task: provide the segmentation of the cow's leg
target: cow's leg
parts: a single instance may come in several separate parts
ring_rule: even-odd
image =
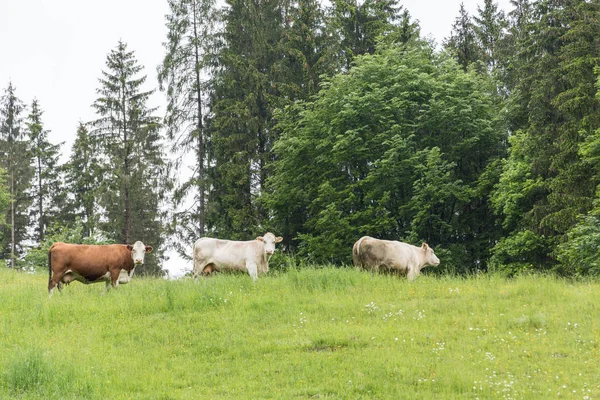
[[[196,257],[194,257],[194,262],[193,275],[194,279],[197,279],[199,275],[204,273],[204,270],[206,266],[206,264]]]
[[[110,272],[110,282],[112,286],[112,287],[117,288],[119,284],[119,279],[121,270],[117,269]]]
[[[256,281],[258,277],[257,274],[257,266],[255,263],[247,262],[246,263],[246,267],[249,274],[253,281]]]
[[[60,274],[55,273],[52,277],[49,282],[48,291],[49,291],[49,295],[50,297],[57,286],[60,292],[62,289],[62,282],[61,284],[62,275]]]
[[[208,264],[203,268],[202,273],[203,276],[207,276],[212,275],[215,269],[213,264]]]
[[[418,268],[413,266],[409,266],[408,271],[407,277],[410,282],[414,281],[414,280],[419,274],[419,270]]]

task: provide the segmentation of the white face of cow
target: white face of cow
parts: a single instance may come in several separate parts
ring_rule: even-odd
[[[283,238],[281,237],[275,237],[275,235],[269,232],[265,234],[265,235],[261,237],[257,237],[256,240],[263,242],[264,246],[264,251],[266,256],[269,257],[274,253],[275,249],[275,244],[281,242]]]
[[[137,241],[132,245],[127,245],[127,248],[131,251],[131,255],[135,265],[140,265],[144,263],[145,253],[149,253],[154,249],[150,246],[145,246],[141,241]]]
[[[440,265],[440,261],[439,259],[434,253],[433,249],[430,247],[425,243],[422,244],[422,249],[425,255],[425,261],[427,265],[436,266]]]

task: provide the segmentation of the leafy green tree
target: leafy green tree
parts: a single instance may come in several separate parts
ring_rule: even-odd
[[[65,179],[65,191],[71,194],[66,206],[66,211],[60,220],[65,224],[73,224],[77,219],[82,225],[82,238],[94,237],[98,227],[101,214],[99,204],[100,190],[103,172],[98,153],[98,144],[90,134],[85,124],[79,123],[76,138],[72,146],[69,160],[62,168]]]
[[[43,241],[46,228],[49,224],[53,214],[57,212],[56,207],[57,203],[56,199],[63,192],[59,190],[61,178],[58,169],[58,165],[60,153],[60,144],[54,145],[48,141],[48,135],[49,131],[45,130],[42,118],[43,112],[40,107],[38,101],[34,99],[31,106],[30,112],[26,121],[27,130],[29,138],[31,155],[33,156],[34,182],[32,189],[31,194],[34,199],[35,205],[31,214],[32,218],[37,220],[36,235],[33,239],[38,243]]]
[[[464,6],[464,2],[460,4],[459,16],[455,20],[452,29],[450,37],[445,40],[443,44],[444,48],[449,51],[465,71],[472,64],[481,60],[481,48],[478,42],[473,23],[471,18]]]
[[[99,98],[92,104],[99,117],[91,125],[95,128],[91,133],[99,143],[98,148],[104,179],[101,183],[99,202],[104,210],[105,222],[101,223],[102,229],[109,234],[111,239],[121,243],[131,243],[137,239],[153,246],[155,250],[144,266],[142,273],[155,274],[162,274],[159,263],[163,253],[165,215],[161,208],[170,188],[168,172],[163,151],[159,119],[151,114],[156,110],[146,106],[152,91],[142,91],[141,87],[145,82],[147,76],[138,76],[143,67],[139,65],[133,51],[128,51],[125,43],[120,41],[115,49],[110,52],[107,58],[107,71],[103,71],[103,76],[100,80],[100,87],[97,91]]]
[[[10,83],[0,99],[0,166],[7,171],[10,196],[10,207],[6,215],[7,227],[1,226],[3,239],[0,245],[0,259],[10,258],[10,265],[13,269],[16,265],[16,260],[24,251],[24,243],[29,237],[28,233],[29,221],[28,209],[31,204],[31,198],[28,193],[31,185],[32,173],[28,143],[23,126],[23,119],[24,105],[15,93],[15,87]]]
[[[37,248],[33,248],[28,251],[24,259],[25,267],[32,270],[39,269],[47,270],[48,266],[48,253],[51,246],[57,242],[62,242],[78,244],[111,244],[103,235],[85,236],[84,232],[85,228],[85,224],[76,219],[73,224],[68,224],[64,225],[60,223],[56,222],[47,228],[47,234]]]
[[[214,62],[215,26],[217,19],[214,0],[169,0],[170,13],[166,17],[166,25],[168,29],[167,40],[163,45],[166,51],[162,64],[158,68],[158,77],[161,90],[166,90],[168,102],[165,120],[168,139],[172,142],[171,150],[182,155],[191,152],[194,156],[193,173],[191,177],[184,180],[175,192],[174,199],[178,209],[175,214],[176,238],[175,244],[192,242],[196,237],[205,235],[206,171],[208,165],[204,119],[208,95],[207,81],[211,66]],[[192,200],[194,206],[179,210],[186,201]],[[177,169],[182,168],[181,157],[177,157],[174,164]],[[190,250],[185,246],[177,245],[180,254]]]
[[[548,269],[557,267],[556,259],[558,246],[568,237],[568,233],[592,207],[598,180],[590,164],[581,155],[581,147],[600,127],[599,101],[596,97],[594,68],[600,63],[600,52],[597,45],[600,27],[595,21],[600,9],[600,1],[565,1],[541,1],[533,4],[531,23],[527,26],[528,34],[522,45],[531,62],[517,64],[516,79],[517,83],[511,97],[509,110],[512,126],[516,128],[515,138],[502,174],[501,182],[494,193],[493,200],[507,230],[507,236],[494,251],[496,264],[503,265],[515,258],[535,269]],[[515,252],[510,258],[504,258],[502,250],[503,243],[516,243]]]
[[[384,48],[379,53],[359,58],[348,74],[334,77],[313,102],[296,103],[277,115],[282,136],[274,146],[276,156],[264,201],[272,211],[272,222],[293,250],[318,262],[349,262],[353,242],[363,235],[414,242],[425,240],[445,251],[444,261],[447,267],[461,271],[485,267],[490,243],[498,239],[498,232],[487,199],[499,172],[490,166],[505,153],[505,133],[496,115],[496,103],[491,95],[493,86],[486,78],[463,72],[453,60],[435,53],[428,44],[418,41],[409,45]]]

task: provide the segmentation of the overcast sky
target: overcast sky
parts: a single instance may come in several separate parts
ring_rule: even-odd
[[[157,88],[156,69],[164,54],[162,44],[166,36],[164,17],[168,10],[167,0],[109,0],[97,1],[75,0],[0,0],[0,93],[3,94],[10,81],[16,89],[16,94],[28,107],[36,97],[42,110],[45,129],[50,130],[50,139],[53,143],[66,142],[62,149],[63,158],[68,159],[79,121],[86,122],[94,118],[91,105],[97,97],[96,90],[108,54],[122,39],[132,51],[148,76],[146,90]],[[422,35],[432,37],[439,43],[450,34],[452,25],[459,12],[460,0],[403,0],[399,1],[420,24]],[[482,6],[484,0],[463,0],[464,5],[471,16],[475,14],[478,5]],[[163,108],[164,94],[157,91],[149,105]],[[175,258],[167,263],[167,268],[174,272],[180,268],[182,262]],[[500,9],[510,10],[510,0],[495,0]]]

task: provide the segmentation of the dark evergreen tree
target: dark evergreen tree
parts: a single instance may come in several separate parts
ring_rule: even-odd
[[[371,54],[375,52],[378,40],[395,32],[402,15],[401,12],[402,8],[397,0],[367,0],[361,3],[356,0],[332,0],[332,17],[331,22],[340,39],[341,51],[345,60],[344,66],[347,71],[355,57],[362,54]]]
[[[79,123],[76,138],[72,146],[69,161],[62,167],[65,178],[65,191],[71,195],[67,203],[67,209],[61,220],[68,225],[72,225],[77,221],[82,224],[81,234],[83,239],[94,237],[98,230],[100,215],[99,203],[100,189],[103,173],[98,155],[99,145],[90,134],[85,124]]]
[[[450,37],[444,41],[443,45],[446,50],[450,52],[453,56],[463,68],[465,71],[472,64],[482,59],[482,51],[477,39],[471,18],[465,8],[462,2],[460,8],[459,15],[456,19],[452,27],[452,31]]]
[[[34,98],[26,123],[29,140],[30,151],[33,158],[33,168],[34,174],[31,195],[35,204],[31,213],[31,218],[37,222],[35,232],[34,240],[39,243],[43,241],[46,229],[51,223],[52,216],[60,210],[56,207],[61,203],[57,200],[64,192],[60,190],[61,182],[61,177],[59,171],[60,144],[56,145],[49,142],[48,137],[49,131],[45,130],[42,118],[43,112],[40,107],[38,101]]]
[[[0,167],[0,211],[1,215],[5,215],[5,214],[10,207],[10,202],[11,198],[10,189],[8,185],[8,177],[6,171]],[[4,243],[5,237],[8,233],[7,229],[3,229],[7,226],[5,219],[3,217],[0,221],[0,243]],[[1,265],[5,264],[0,264]]]
[[[218,53],[218,68],[215,72],[210,103],[211,113],[209,124],[213,164],[210,171],[211,190],[207,212],[207,222],[212,234],[233,239],[245,239],[255,236],[260,221],[266,216],[255,200],[262,189],[267,175],[265,166],[271,155],[270,150],[276,134],[272,127],[272,113],[281,100],[278,96],[273,69],[280,57],[279,48],[283,26],[282,6],[280,0],[269,0],[259,3],[246,0],[230,0],[227,4],[223,17],[222,45]]]
[[[506,18],[503,11],[498,9],[498,4],[491,0],[484,0],[484,7],[477,6],[478,15],[474,17],[474,31],[480,45],[482,53],[482,60],[486,65],[489,71],[494,71],[500,62],[499,48],[504,36],[504,30],[507,26]]]
[[[341,70],[342,64],[337,57],[337,47],[334,43],[330,34],[325,11],[319,1],[313,0],[291,2],[289,9],[284,9],[284,27],[279,45],[281,54],[274,67],[274,81],[279,97],[290,102],[297,100],[306,100],[318,93],[322,76],[331,76]]]
[[[158,69],[158,77],[161,90],[166,90],[168,101],[165,120],[168,139],[172,142],[171,150],[181,155],[191,152],[194,156],[193,173],[191,177],[183,180],[175,192],[175,244],[181,254],[189,253],[188,243],[192,243],[194,239],[205,235],[206,169],[208,165],[204,121],[207,99],[207,84],[213,59],[215,35],[216,14],[214,0],[169,0],[170,13],[166,17],[166,25],[168,29],[167,41],[163,45],[167,51],[162,63]],[[175,168],[181,169],[183,157],[175,158]],[[186,202],[193,201],[191,208]]]
[[[0,259],[10,259],[10,266],[14,269],[18,257],[24,252],[24,243],[29,237],[28,228],[30,224],[28,210],[31,204],[31,198],[28,192],[31,186],[32,175],[31,160],[25,131],[23,127],[23,119],[24,105],[15,94],[15,87],[10,83],[0,99],[0,166],[8,172],[8,182],[10,194],[10,206],[5,215],[6,225],[1,225],[3,240],[0,244]]]
[[[500,182],[493,199],[496,208],[503,218],[504,227],[509,233],[494,249],[493,265],[513,273],[527,268],[548,269],[556,266],[556,249],[567,237],[567,233],[577,224],[579,215],[586,215],[591,208],[598,181],[591,164],[581,157],[581,147],[600,127],[599,101],[596,97],[594,68],[600,63],[600,47],[598,41],[600,26],[596,21],[600,11],[600,1],[568,0],[534,2],[532,17],[522,44],[530,63],[518,63],[515,75],[517,83],[511,97],[511,125],[517,129],[511,140],[512,146]]]
[[[160,206],[166,199],[168,184],[168,169],[165,164],[160,133],[159,119],[151,114],[156,110],[148,107],[147,103],[152,91],[141,91],[147,76],[138,76],[143,67],[139,65],[133,52],[127,50],[126,44],[120,41],[115,49],[111,51],[107,58],[107,69],[100,80],[101,87],[97,90],[99,97],[92,105],[100,117],[91,124],[94,128],[92,133],[99,142],[98,149],[103,167],[99,201],[105,213],[105,222],[101,223],[103,231],[107,232],[116,242],[129,243],[139,240],[154,247],[155,251],[150,254],[141,273],[158,274],[162,273],[160,263],[164,250],[164,216]]]

